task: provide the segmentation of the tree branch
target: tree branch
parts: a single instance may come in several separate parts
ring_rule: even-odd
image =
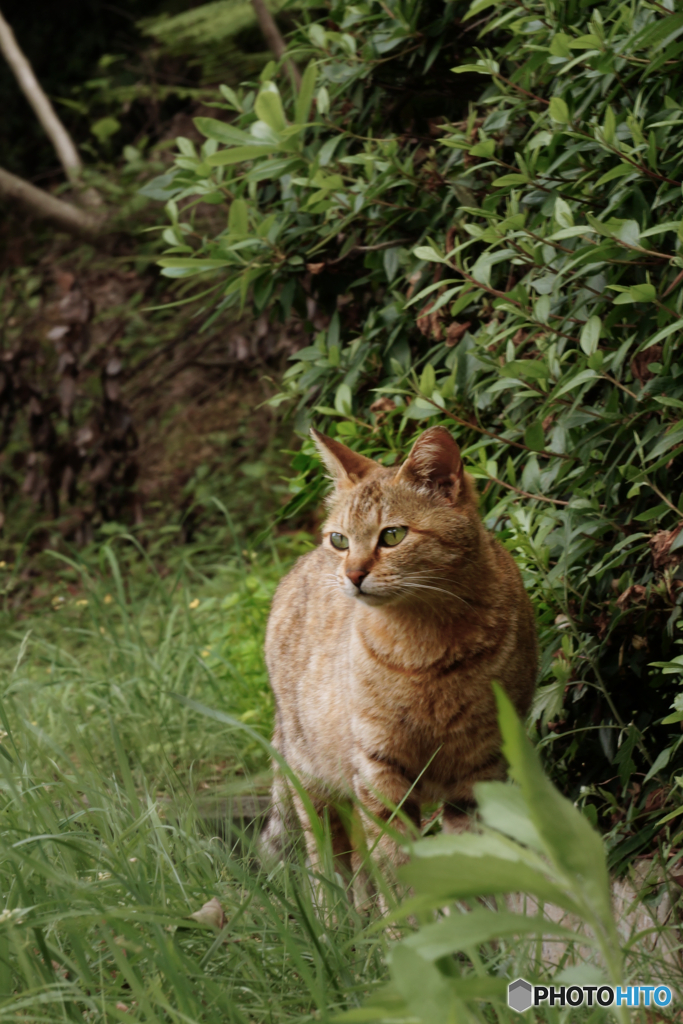
[[[78,178],[82,169],[82,160],[70,136],[59,119],[49,99],[40,85],[29,62],[18,45],[12,29],[0,11],[0,50],[10,66],[20,86],[52,144],[68,178],[73,181]]]
[[[91,214],[59,199],[24,180],[0,168],[0,199],[18,202],[39,218],[49,220],[67,232],[91,240],[102,232],[102,221]]]
[[[286,51],[286,44],[264,0],[252,0],[252,5],[257,17],[260,28],[268,47],[278,60],[282,59]],[[291,59],[285,59],[285,65],[297,88],[301,87],[301,75],[297,66]]]

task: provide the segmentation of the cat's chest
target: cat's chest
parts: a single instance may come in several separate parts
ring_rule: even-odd
[[[358,716],[384,720],[386,726],[403,733],[425,732],[436,735],[451,731],[476,699],[482,680],[482,657],[486,661],[484,639],[465,629],[436,639],[427,635],[407,645],[396,639],[390,644],[384,636],[359,628],[353,637],[350,664],[353,701]]]

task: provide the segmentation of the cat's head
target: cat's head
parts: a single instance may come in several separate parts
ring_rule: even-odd
[[[415,443],[406,461],[398,468],[384,466],[313,430],[312,436],[336,487],[329,499],[329,515],[323,530],[323,542],[335,580],[348,596],[372,605],[391,603],[436,608],[462,600],[462,592],[471,588],[482,527],[477,512],[477,496],[472,480],[464,472],[459,448],[445,427],[433,427],[423,433]]]

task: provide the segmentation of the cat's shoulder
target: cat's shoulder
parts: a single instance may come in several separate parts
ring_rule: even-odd
[[[324,571],[325,553],[323,547],[319,545],[298,558],[290,570],[281,580],[276,590],[274,602],[289,600],[291,594],[295,592],[299,594],[307,589],[306,585],[310,582],[314,582],[319,578],[319,574]]]

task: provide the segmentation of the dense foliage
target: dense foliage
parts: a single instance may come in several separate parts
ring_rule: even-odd
[[[147,194],[168,199],[164,274],[181,279],[200,273],[215,312],[247,303],[277,319],[296,309],[310,329],[311,344],[295,356],[278,402],[297,402],[300,431],[313,419],[355,446],[393,463],[423,426],[445,422],[459,440],[471,473],[481,480],[485,519],[518,558],[539,613],[544,668],[533,720],[555,780],[609,831],[615,865],[659,838],[677,841],[662,818],[677,809],[675,774],[683,765],[682,706],[674,640],[683,592],[680,581],[683,366],[678,357],[683,275],[680,147],[683,136],[683,16],[672,3],[610,2],[597,6],[567,0],[436,3],[425,0],[370,0],[306,11],[288,52],[306,71],[295,95],[285,72],[269,64],[257,84],[221,91],[222,117],[196,119],[205,140],[199,151],[189,139],[179,139],[175,170],[154,183]],[[317,497],[323,484],[307,446],[297,458],[292,509]],[[194,211],[207,203],[226,209],[227,226],[208,234],[193,230]]]

